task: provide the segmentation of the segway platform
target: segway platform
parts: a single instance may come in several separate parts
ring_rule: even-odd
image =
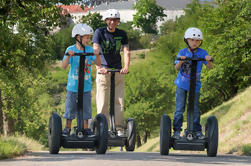
[[[67,148],[91,148],[95,147],[96,142],[96,138],[97,139],[95,135],[83,135],[82,139],[75,134],[70,135],[72,136],[62,136],[62,147]]]
[[[112,146],[115,147],[120,146],[124,146],[126,144],[127,136],[123,136],[123,137],[116,135],[116,133],[109,131],[108,132],[108,146]]]
[[[173,139],[173,143],[172,144],[174,150],[187,150],[200,151],[204,151],[204,150],[206,147],[207,139],[203,139],[203,140],[198,139],[188,140],[187,138],[183,137],[182,136],[179,140]]]

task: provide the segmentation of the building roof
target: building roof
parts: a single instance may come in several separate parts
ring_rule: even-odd
[[[192,2],[190,1],[192,0],[155,0],[157,4],[165,9],[170,9],[168,10],[172,9],[170,10],[178,9],[182,9],[186,8],[186,5]]]
[[[93,11],[98,11],[103,10],[114,9],[121,10],[132,9],[134,4],[136,0],[127,0],[129,1],[125,1],[109,2],[103,3],[94,8]],[[185,6],[193,0],[155,0],[157,4],[165,9],[174,10],[179,9],[183,9],[187,7]]]
[[[115,9],[119,10],[123,9],[121,10],[131,9],[133,8],[134,2],[133,0],[129,0],[127,1],[111,2],[103,3],[94,8],[93,11],[98,11],[102,10]]]
[[[59,5],[59,8],[60,6],[63,10],[68,12],[69,13],[82,13],[87,12],[92,9],[92,7],[88,8],[90,7],[84,7],[84,10],[82,9],[80,5]]]

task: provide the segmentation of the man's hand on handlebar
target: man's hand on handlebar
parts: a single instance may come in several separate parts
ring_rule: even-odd
[[[102,74],[107,74],[108,73],[106,68],[101,68],[96,70],[99,72],[97,73]]]
[[[128,74],[129,71],[128,68],[125,67],[120,70],[120,74]]]

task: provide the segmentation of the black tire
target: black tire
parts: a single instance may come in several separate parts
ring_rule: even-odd
[[[217,153],[218,145],[218,122],[215,116],[211,116],[207,119],[206,128],[205,126],[206,130],[206,137],[208,138],[207,151],[207,156],[210,157],[216,157]]]
[[[171,120],[169,116],[165,114],[164,114],[161,119],[160,130],[160,154],[163,155],[167,155],[169,154],[169,150],[171,142]]]
[[[102,154],[106,153],[108,142],[108,126],[107,121],[104,115],[102,114],[98,114],[95,119],[94,124],[94,131],[97,138],[96,143],[96,153],[98,154]]]
[[[51,116],[50,116],[48,132],[48,138],[49,150],[50,154],[58,154],[61,144],[60,142],[62,129],[62,123],[61,118],[58,114],[53,112]]]
[[[126,151],[134,151],[135,147],[136,139],[136,125],[134,121],[134,119],[130,118],[127,121],[127,138],[125,148],[126,146]]]

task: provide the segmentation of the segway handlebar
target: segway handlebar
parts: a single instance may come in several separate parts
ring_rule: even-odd
[[[121,69],[108,69],[107,72],[113,73],[118,72],[120,72]]]
[[[107,69],[107,73],[110,72],[111,73],[120,72],[120,69]],[[98,72],[98,74],[103,74],[99,72]]]
[[[94,53],[74,53],[74,56],[94,56]],[[68,52],[64,55],[69,56],[70,56]]]
[[[121,69],[107,69],[107,73],[110,73],[108,72],[113,73],[120,72]],[[101,74],[99,71],[98,74]],[[128,71],[127,75],[129,73]]]
[[[186,61],[206,61],[206,59],[204,58],[194,58],[186,57],[186,59],[182,59],[179,57],[175,60]],[[213,62],[213,59],[209,60]]]

